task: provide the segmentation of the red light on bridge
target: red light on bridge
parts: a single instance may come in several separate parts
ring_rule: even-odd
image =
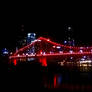
[[[15,58],[13,62],[16,67],[17,61]]]
[[[47,67],[47,62],[46,57],[42,57],[39,59],[41,61],[39,62],[43,64],[41,65]]]

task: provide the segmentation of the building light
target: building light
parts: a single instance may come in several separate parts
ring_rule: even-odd
[[[32,36],[31,35],[31,33],[28,33],[28,37]]]
[[[36,36],[35,32],[33,35]]]
[[[80,63],[91,63],[92,61],[90,60],[84,60],[80,61]]]

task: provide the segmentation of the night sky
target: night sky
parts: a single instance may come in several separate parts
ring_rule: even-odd
[[[33,32],[37,33],[37,37],[39,37],[41,36],[49,38],[54,41],[61,42],[64,40],[65,36],[65,31],[67,31],[67,27],[70,26],[71,26],[73,31],[75,40],[77,45],[86,45],[91,46],[92,44],[92,19],[91,8],[84,5],[82,7],[81,3],[80,6],[76,5],[70,6],[72,7],[65,5],[67,6],[60,7],[62,6],[58,7],[57,8],[54,4],[55,7],[49,7],[47,6],[43,7],[44,5],[41,7],[23,8],[23,7],[19,9],[14,8],[13,10],[10,8],[6,8],[1,11],[0,24],[0,39],[1,45],[0,43],[1,48],[5,48],[3,47],[10,48],[15,47],[17,41],[19,36],[25,37],[28,32]],[[21,25],[24,25],[24,30],[21,30]]]

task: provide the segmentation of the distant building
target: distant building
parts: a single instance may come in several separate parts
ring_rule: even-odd
[[[74,34],[72,28],[69,26],[65,32],[65,38],[64,45],[75,46]]]
[[[28,33],[27,36],[27,45],[33,42],[36,38],[36,34],[34,33]]]
[[[28,33],[27,36],[24,37],[24,39],[19,39],[21,40],[17,41],[16,47],[16,51],[20,48],[27,45],[32,43],[36,38],[36,34],[34,33]],[[35,52],[34,47],[33,45],[32,49],[30,49],[29,53],[34,53]]]
[[[33,42],[36,38],[36,34],[34,33],[28,33],[27,36],[27,42],[26,40],[27,44],[27,45]],[[35,53],[35,47],[34,46],[28,51],[29,55],[31,53]]]

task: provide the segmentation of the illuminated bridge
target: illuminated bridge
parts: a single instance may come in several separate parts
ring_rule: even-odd
[[[38,59],[38,60],[42,65],[43,66],[47,66],[48,60],[56,60],[56,61],[70,58],[70,59],[74,58],[75,59],[79,59],[83,57],[87,57],[85,56],[91,57],[92,53],[92,47],[85,47],[69,46],[65,45],[56,43],[57,42],[54,42],[49,39],[41,37],[40,37],[34,41],[30,44],[22,48],[21,48],[17,51],[11,56],[9,58],[14,64],[15,66],[19,60],[25,60],[35,58],[33,59]]]

